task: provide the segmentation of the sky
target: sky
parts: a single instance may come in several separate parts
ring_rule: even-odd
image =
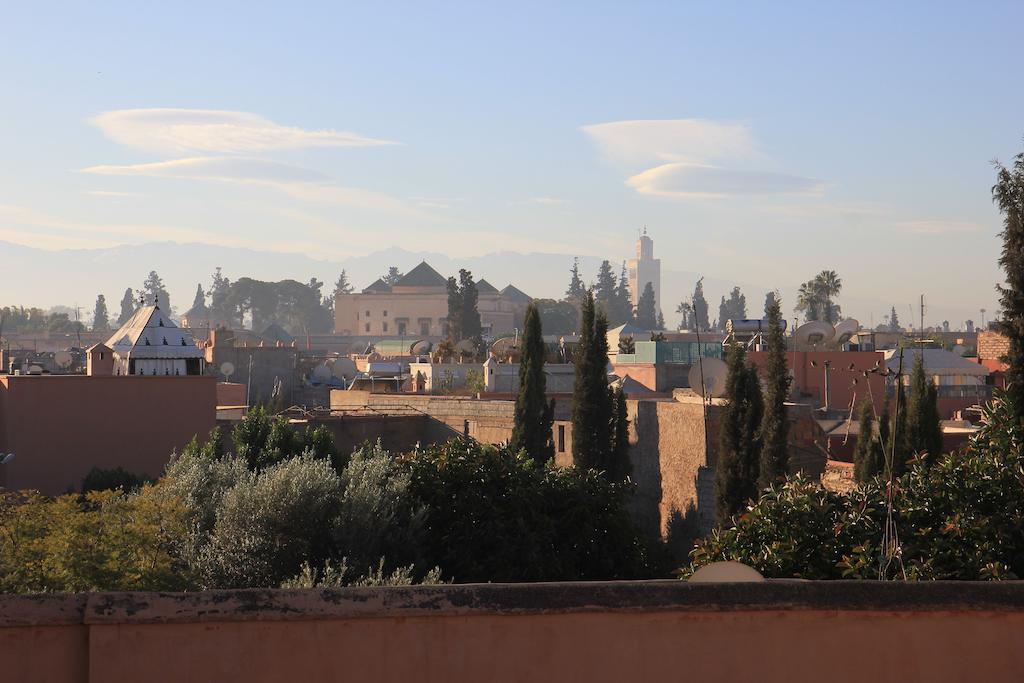
[[[996,309],[1000,216],[992,204],[993,160],[1009,161],[1024,148],[1024,90],[1020,86],[1018,42],[1024,4],[1018,3],[776,3],[407,3],[4,3],[0,11],[0,241],[49,249],[95,248],[171,240],[296,253],[336,261],[396,246],[468,257],[504,250],[604,257],[616,262],[632,257],[638,229],[647,225],[664,268],[787,290],[825,268],[838,271],[850,299],[891,303],[901,312],[925,293],[931,317],[958,322]],[[886,310],[844,311],[878,323]]]

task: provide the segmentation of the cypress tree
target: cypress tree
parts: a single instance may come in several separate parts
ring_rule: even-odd
[[[999,262],[1006,274],[1006,286],[998,286],[1002,311],[1002,318],[999,325],[1001,332],[1008,338],[1009,344],[1008,352],[1003,359],[1008,365],[1006,373],[1006,389],[1017,412],[1017,418],[1024,421],[1024,152],[1015,157],[1012,167],[1008,168],[997,163],[997,181],[992,190],[993,198],[1004,218],[1004,228],[1000,235],[1004,241]]]
[[[592,393],[590,386],[592,375],[589,367],[591,360],[590,348],[594,334],[595,310],[593,292],[587,289],[582,298],[580,335],[575,355],[575,372],[572,413],[572,448],[574,465],[584,468],[595,468],[600,465],[593,458],[594,452],[592,446],[597,436],[594,412],[596,408],[590,401]]]
[[[583,298],[580,338],[576,353],[572,416],[572,444],[574,464],[580,467],[602,471],[607,474],[613,440],[610,427],[613,413],[607,382],[607,321],[603,312],[596,311],[593,292],[588,290]]]
[[[926,463],[933,463],[941,453],[942,439],[940,420],[937,410],[937,391],[930,379],[926,375],[923,363],[923,354],[917,353],[911,375],[911,393],[907,408],[907,430],[906,439],[908,456],[920,453],[927,453]]]
[[[879,442],[874,433],[874,418],[872,402],[866,398],[861,402],[859,420],[858,439],[854,455],[854,478],[859,483],[866,483],[884,471],[884,460]],[[888,421],[886,415],[886,433],[888,430]]]
[[[545,352],[540,316],[535,304],[531,301],[526,310],[519,369],[519,392],[515,403],[514,424],[509,447],[516,452],[523,450],[538,463],[545,463],[552,459],[555,453],[552,439],[553,401],[548,403],[546,393],[546,378],[544,370]]]
[[[740,345],[732,345],[728,357],[728,374],[725,393],[726,403],[722,415],[719,438],[720,442],[716,470],[716,515],[720,524],[724,524],[734,515],[742,511],[748,501],[756,500],[758,492],[757,485],[760,466],[760,440],[758,434],[763,415],[763,402],[756,370],[747,365],[744,348]]]
[[[480,315],[478,311],[478,291],[470,271],[461,268],[459,289],[461,306],[460,317],[461,332],[460,339],[472,339],[477,350],[483,350],[482,327]]]
[[[889,468],[887,464],[889,456],[887,451],[892,437],[890,433],[889,418],[890,413],[889,402],[889,397],[886,395],[886,399],[882,406],[882,413],[879,417],[879,437],[875,442],[879,444],[874,455],[878,461],[876,464],[876,473],[889,475]]]
[[[625,262],[623,262],[618,282],[615,293],[615,312],[613,316],[610,312],[609,316],[616,325],[631,322],[634,320],[633,306],[628,281],[627,271]]]
[[[462,340],[462,301],[461,294],[458,283],[454,277],[449,277],[447,283],[448,311],[447,317],[448,333],[447,337],[450,342],[454,344]]]
[[[109,317],[104,294],[99,294],[95,303],[92,329],[95,331],[105,331],[109,330]]]
[[[693,321],[694,328],[698,331],[706,331],[710,329],[708,305],[704,295],[702,278],[696,282],[694,293],[692,297]]]
[[[573,263],[573,265],[570,271],[571,275],[570,283],[566,293],[566,299],[571,302],[581,302],[585,296],[586,289],[580,276],[579,269],[579,258],[575,257]]]
[[[117,322],[119,326],[127,322],[132,316],[136,309],[136,305],[133,294],[133,290],[131,288],[127,288],[120,303],[120,313]]]
[[[613,481],[624,481],[629,475],[632,468],[629,456],[629,424],[627,403],[623,389],[620,387],[614,390],[608,389],[611,393],[612,423],[610,430],[613,440],[611,451],[611,459],[607,471],[608,478]]]
[[[657,328],[657,315],[655,307],[655,297],[652,284],[649,281],[645,286],[638,302],[636,313],[636,320],[638,325],[644,329],[649,330],[653,330]]]
[[[911,454],[908,449],[908,408],[902,378],[898,378],[898,382],[896,391],[897,397],[895,410],[899,410],[893,421],[892,431],[888,441],[889,454],[892,458],[891,469],[894,475],[898,477],[906,471],[909,458]],[[887,467],[886,475],[889,476],[889,468]]]
[[[769,302],[768,317],[769,326],[767,347],[766,378],[766,390],[764,398],[764,412],[760,433],[762,445],[758,486],[763,489],[778,482],[786,477],[788,469],[788,422],[784,403],[788,399],[791,379],[787,367],[785,355],[785,341],[782,329],[782,316],[780,302],[776,296]]]

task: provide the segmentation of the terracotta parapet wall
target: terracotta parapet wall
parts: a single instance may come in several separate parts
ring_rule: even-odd
[[[0,680],[61,682],[280,681],[302,680],[431,681],[616,681],[631,680],[830,681],[1015,681],[1024,669],[1024,650],[1018,644],[1024,628],[1024,585],[1017,583],[911,583],[775,581],[752,584],[691,584],[675,581],[460,585],[328,590],[243,590],[175,594],[121,593],[0,597]]]

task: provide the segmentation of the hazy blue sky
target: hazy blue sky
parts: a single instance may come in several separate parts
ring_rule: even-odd
[[[666,267],[785,289],[827,267],[840,272],[848,295],[905,306],[925,291],[937,314],[961,320],[982,306],[994,310],[999,218],[991,203],[992,159],[1008,160],[1024,147],[1024,103],[1019,44],[1024,2],[1000,3],[504,3],[485,10],[479,4],[201,3],[4,3],[0,16],[0,240],[51,248],[101,246],[171,239],[284,250],[337,259],[395,245],[471,256],[504,249],[628,258],[639,226],[647,224]]]

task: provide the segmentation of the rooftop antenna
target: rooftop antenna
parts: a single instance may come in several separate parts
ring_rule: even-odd
[[[987,311],[987,309],[983,308],[980,309],[981,319],[981,327],[983,331],[985,328],[985,314]]]

